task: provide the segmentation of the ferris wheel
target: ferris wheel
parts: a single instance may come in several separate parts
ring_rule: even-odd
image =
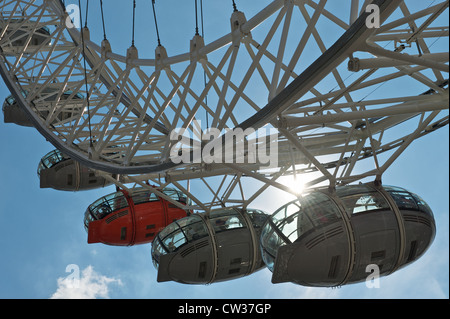
[[[64,159],[61,171],[71,165],[78,174],[86,173],[89,179],[75,181],[76,188],[115,184],[120,190],[93,203],[85,213],[85,225],[93,242],[102,240],[102,224],[130,215],[134,229],[117,228],[118,237],[107,241],[125,245],[155,240],[152,250],[153,261],[162,269],[158,281],[172,280],[173,274],[164,273],[174,261],[184,268],[184,256],[209,246],[213,267],[202,263],[196,268],[197,259],[192,259],[192,283],[208,283],[234,276],[241,270],[223,268],[219,241],[231,240],[229,229],[239,233],[233,240],[246,240],[248,275],[265,265],[271,269],[277,282],[292,280],[285,271],[295,247],[287,245],[299,240],[306,227],[313,238],[306,243],[313,259],[327,254],[315,253],[312,248],[334,237],[344,243],[341,254],[319,264],[331,263],[325,273],[329,284],[335,285],[360,280],[364,274],[362,258],[356,248],[367,224],[346,215],[377,210],[384,218],[381,224],[397,227],[392,252],[373,249],[371,259],[390,257],[389,274],[423,254],[436,232],[432,213],[420,197],[403,189],[348,184],[369,179],[379,186],[383,175],[408,146],[417,139],[448,125],[448,36],[448,1],[421,2],[390,0],[333,2],[324,0],[276,0],[250,4],[257,7],[249,17],[236,0],[229,3],[229,23],[223,33],[211,41],[203,37],[203,1],[194,1],[195,30],[184,46],[166,46],[158,31],[162,18],[171,16],[156,0],[151,2],[157,44],[152,52],[140,50],[136,35],[138,1],[128,1],[132,14],[130,47],[116,49],[108,34],[109,20],[105,9],[112,4],[101,1],[80,1],[76,4],[55,0],[4,1],[0,2],[0,72],[11,94],[3,104],[4,121],[34,127],[58,149],[44,157],[39,166],[39,174]],[[268,222],[262,211],[248,209],[267,188],[281,189],[298,199],[280,208]],[[159,205],[164,208],[165,225],[148,224],[142,234],[136,230],[137,216],[149,217],[148,210]],[[282,178],[300,179],[304,188],[328,187],[330,191],[300,196],[300,185],[288,186]],[[100,34],[93,33],[87,20],[93,16],[101,17]],[[420,228],[422,238],[413,241],[408,234]],[[325,215],[314,211],[321,205],[329,208]],[[169,222],[187,215],[183,224]],[[408,201],[415,202],[416,208],[412,214]],[[287,225],[296,220],[297,230]],[[274,267],[278,249],[280,262]],[[189,47],[187,51],[178,52],[180,47]],[[207,213],[189,216],[194,211]],[[297,283],[304,283],[295,273]],[[240,207],[246,214],[233,210]],[[193,247],[176,251],[189,244]]]
[[[235,2],[230,10],[230,30],[221,37],[207,43],[196,29],[187,52],[171,56],[159,40],[152,59],[143,58],[134,43],[134,18],[133,23],[133,42],[124,55],[113,50],[107,36],[102,2],[97,16],[102,16],[104,36],[102,43],[92,42],[87,22],[79,31],[62,1],[1,1],[1,73],[12,94],[13,104],[32,125],[64,154],[114,181],[110,174],[121,174],[123,183],[148,181],[170,183],[180,187],[179,181],[198,180],[211,176],[231,176],[227,193],[241,184],[241,178],[249,176],[264,183],[263,187],[274,186],[295,194],[296,192],[278,182],[277,178],[287,175],[302,176],[308,188],[327,181],[331,185],[346,184],[371,176],[379,178],[408,145],[418,138],[448,124],[448,50],[443,49],[448,42],[448,29],[443,18],[448,11],[448,1],[424,4],[389,1],[374,2],[370,11],[368,2],[351,1],[346,9],[334,12],[327,1],[272,1],[250,18],[238,9]],[[213,145],[236,139],[236,128],[250,133],[240,138],[270,153],[269,145],[277,143],[275,165],[268,170],[244,150],[239,162],[236,154],[227,162],[222,155],[231,149],[223,146],[223,153],[208,163],[198,159],[208,141]],[[268,144],[249,134],[261,128],[272,129]],[[203,209],[226,204],[227,198],[223,193],[219,201],[212,200],[208,205],[196,203]],[[180,161],[180,151],[188,154],[185,161]],[[153,11],[156,24],[158,15],[153,1]],[[357,164],[364,161],[371,161],[361,169]],[[220,197],[217,189],[213,190],[214,198]],[[240,204],[247,206],[250,202],[244,199]],[[217,134],[203,135],[213,129]],[[9,111],[5,101],[4,112]]]

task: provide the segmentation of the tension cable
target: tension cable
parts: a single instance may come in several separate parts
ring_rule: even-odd
[[[155,0],[152,0],[152,6],[154,19],[156,31],[157,37],[158,46],[161,46],[160,38],[159,33],[158,27],[156,14],[155,7]]]
[[[135,39],[135,18],[136,4],[136,0],[133,0],[133,13],[132,30],[132,47],[134,47]]]
[[[204,40],[204,23],[203,4],[203,0],[200,0],[200,11],[201,21],[202,37]],[[208,112],[209,111],[205,110],[206,120],[206,125],[208,129],[209,127],[209,119]],[[207,86],[207,80],[206,71],[203,72],[204,81],[205,89]],[[205,97],[205,105],[208,105],[208,94],[206,94]]]
[[[89,5],[89,0],[87,0],[86,7],[86,12],[85,17],[86,15],[85,26],[83,27],[87,28],[88,19]]]
[[[104,40],[108,39],[107,38],[106,33],[105,23],[103,7],[103,0],[100,0],[100,4],[101,14],[103,29]]]
[[[90,106],[90,99],[88,87],[87,74],[86,58],[85,53],[85,48],[84,33],[82,29],[81,31],[82,49],[84,61],[84,77],[87,103],[88,115],[88,123],[90,140],[90,144],[91,148],[93,146],[92,135],[91,125]],[[83,25],[81,10],[81,2],[82,1],[78,0],[80,17],[80,25]]]
[[[198,0],[195,0],[195,18],[196,24],[195,31],[195,35],[199,35],[198,18],[198,3],[197,5]]]
[[[237,9],[237,7],[235,1],[236,0],[232,0],[233,10],[235,12],[239,11]]]

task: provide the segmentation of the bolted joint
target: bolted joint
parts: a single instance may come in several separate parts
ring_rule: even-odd
[[[89,27],[83,27],[82,30],[84,41],[90,41],[90,32],[88,28]]]
[[[104,39],[101,44],[101,55],[104,60],[108,59],[107,56],[108,54],[112,52],[111,46],[109,41],[106,39]]]
[[[170,67],[165,64],[165,60],[166,61],[168,57],[167,52],[164,46],[158,45],[155,50],[155,62],[156,70],[169,69]]]
[[[98,151],[95,149],[95,145],[92,145],[88,147],[88,155],[89,159],[94,160],[98,160],[100,156],[99,155]]]
[[[278,127],[279,128],[283,129],[287,129],[288,125],[286,117],[282,116],[279,116],[278,119],[277,123]]]
[[[348,64],[348,70],[352,72],[356,72],[360,71],[360,62],[359,58],[350,57]]]
[[[131,46],[131,47],[127,49],[127,51],[126,62],[127,66],[132,64],[133,61],[138,59],[138,51],[136,47],[135,46]]]
[[[373,181],[373,185],[378,188],[381,187],[382,187],[382,178],[381,174],[377,174],[375,180]]]
[[[233,42],[238,41],[239,41],[244,38],[250,37],[251,39],[251,34],[252,33],[243,31],[242,27],[246,24],[247,20],[244,13],[240,11],[234,11],[230,19],[231,29],[233,37]]]
[[[194,61],[207,60],[206,54],[199,52],[205,47],[204,40],[200,35],[194,35],[193,39],[190,42],[190,58],[191,62]]]

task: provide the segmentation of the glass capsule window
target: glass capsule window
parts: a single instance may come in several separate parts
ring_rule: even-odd
[[[350,216],[354,214],[362,213],[370,211],[383,210],[389,210],[391,209],[388,203],[382,195],[377,191],[373,189],[366,185],[356,185],[352,186],[347,186],[342,188],[338,188],[336,192],[341,199],[344,204],[347,214]]]
[[[161,199],[154,193],[147,189],[143,188],[139,189],[137,189],[133,191],[130,195],[132,199],[134,204],[139,204],[153,201],[157,201]],[[177,190],[170,188],[166,188],[161,191],[163,193],[172,199],[179,202],[185,203],[189,202],[187,200],[187,196],[183,193]]]
[[[202,219],[198,216],[193,215],[193,216],[181,219],[177,221],[176,222],[183,231],[184,235],[185,235],[188,242],[197,240],[204,237],[208,236],[208,232],[205,224]]]
[[[274,266],[275,260],[279,247],[286,245],[286,241],[276,232],[273,224],[269,222],[265,224],[265,225],[262,231],[261,238],[261,244],[263,248],[261,252],[262,252],[262,257],[267,267],[272,271]]]
[[[246,227],[241,215],[237,211],[233,210],[226,210],[224,211],[220,210],[215,212],[211,212],[210,217],[210,223],[214,229],[216,233],[233,229],[242,228]]]
[[[399,209],[402,210],[404,209],[409,210],[419,210],[416,202],[412,195],[408,192],[404,190],[403,191],[397,190],[393,190],[387,189],[389,193],[396,203]]]
[[[135,205],[149,202],[150,201],[158,201],[159,199],[156,195],[148,190],[144,189],[142,189],[132,193],[131,196],[132,200]]]
[[[50,168],[64,160],[64,156],[63,155],[60,151],[56,149],[57,150],[52,151],[46,155],[42,158],[38,167],[38,175],[39,177],[42,170]]]
[[[175,230],[177,231],[173,231],[166,236],[164,238],[161,242],[165,246],[168,251],[168,252],[172,252],[184,244],[188,242],[188,240],[181,228],[177,229]]]
[[[176,200],[177,201],[179,200],[179,196],[177,191],[173,189],[167,189],[163,190],[163,192],[164,194],[172,199]]]
[[[404,189],[399,187],[389,186],[384,186],[384,188],[391,196],[394,200],[400,210],[410,210],[421,211],[431,216],[433,215],[431,209],[425,201],[419,196]]]
[[[86,231],[88,231],[89,225],[90,222],[95,221],[94,217],[91,215],[89,209],[85,212],[84,226]]]
[[[62,153],[58,150],[54,150],[45,156],[42,160],[42,161],[45,166],[45,167],[49,168],[58,163],[63,159],[63,157]]]
[[[275,212],[268,220],[263,228],[261,235],[262,257],[265,263],[270,270],[273,271],[276,255],[279,248],[280,247],[289,243],[293,237],[296,237],[298,232],[297,228],[306,225],[300,225],[299,218],[302,209],[299,201],[295,200],[285,205]],[[310,229],[312,225],[309,219],[305,222],[308,224],[307,228]]]
[[[160,256],[173,252],[185,244],[207,236],[209,235],[205,224],[201,217],[193,214],[192,216],[181,219],[172,223],[163,229],[156,237],[152,244],[152,257],[155,267],[158,268]]]
[[[152,261],[155,268],[158,269],[160,260],[160,256],[166,254],[166,252],[165,250],[159,241],[160,240],[154,240],[152,244]]]
[[[256,209],[247,209],[247,215],[248,215],[253,226],[253,227],[259,236],[260,234],[263,226],[269,216],[268,214],[260,210]]]
[[[13,29],[17,28],[17,26],[22,25],[19,27],[23,28],[30,29],[35,27],[35,22],[33,21],[26,21],[25,23],[23,18],[12,18],[8,20],[10,28]],[[39,29],[36,30],[36,32],[44,33],[48,35],[50,34],[50,30],[49,27],[45,26],[44,26]],[[2,26],[0,24],[0,30]]]
[[[281,221],[277,225],[277,227],[290,242],[294,241],[298,238],[298,234],[301,233],[304,226],[308,228],[312,226],[309,220],[305,219],[307,221],[307,225],[302,223],[303,219],[302,208],[298,203],[293,203],[285,207],[284,213],[286,217]]]
[[[328,196],[323,193],[319,192],[314,192],[300,199],[302,206],[304,214],[310,219],[312,224],[316,227],[320,227],[324,225],[334,221],[340,218],[340,212],[337,206]],[[300,233],[300,234],[305,232],[306,230]]]
[[[129,206],[126,197],[121,192],[117,192],[106,196],[99,199],[97,201],[90,205],[88,209],[95,220],[99,220],[104,218],[108,215],[115,211]]]
[[[5,103],[10,106],[14,105],[16,102],[16,100],[12,97],[14,96],[10,96],[5,99]]]
[[[184,193],[175,189],[169,188],[167,188],[163,190],[163,193],[169,197],[174,200],[185,204],[189,204],[188,198],[187,197]]]
[[[284,206],[276,213],[271,218],[274,225],[283,235],[290,242],[294,242],[301,236],[315,227],[320,227],[336,220],[340,218],[340,213],[338,208],[335,203],[324,194],[319,192],[315,192],[301,198],[300,200],[293,201]]]
[[[427,203],[419,196],[417,194],[411,193],[411,194],[415,200],[418,206],[419,211],[421,211],[431,216],[433,216],[432,210],[431,209]]]

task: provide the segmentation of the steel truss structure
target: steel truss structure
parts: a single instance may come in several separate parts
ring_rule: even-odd
[[[107,38],[100,44],[90,40],[89,29],[75,29],[62,2],[58,0],[1,0],[0,5],[0,71],[14,98],[27,114],[38,131],[63,152],[124,188],[173,185],[185,193],[194,201],[192,208],[207,212],[216,207],[231,206],[247,207],[270,186],[298,195],[296,191],[280,182],[279,177],[290,175],[303,180],[306,186],[346,184],[366,178],[378,179],[413,141],[448,124],[448,60],[448,1],[425,2],[392,0],[348,1],[345,16],[339,16],[329,8],[331,0],[275,0],[249,19],[240,11],[232,12],[230,33],[207,44],[199,34],[191,39],[189,52],[171,57],[164,46],[157,46],[153,59],[141,59],[135,46],[130,47],[125,56],[113,51]],[[206,147],[200,135],[212,127],[223,133],[211,142],[224,144],[231,139],[236,128],[246,129],[273,128],[276,132],[277,166],[268,168],[250,160],[246,153],[243,162],[174,163],[172,150],[179,150],[183,141],[171,139],[171,132],[186,130],[190,143],[185,148],[195,156],[195,149]],[[38,30],[43,40],[36,44],[32,40]],[[260,182],[257,187],[245,186],[255,181]],[[263,144],[267,152],[270,144]]]

